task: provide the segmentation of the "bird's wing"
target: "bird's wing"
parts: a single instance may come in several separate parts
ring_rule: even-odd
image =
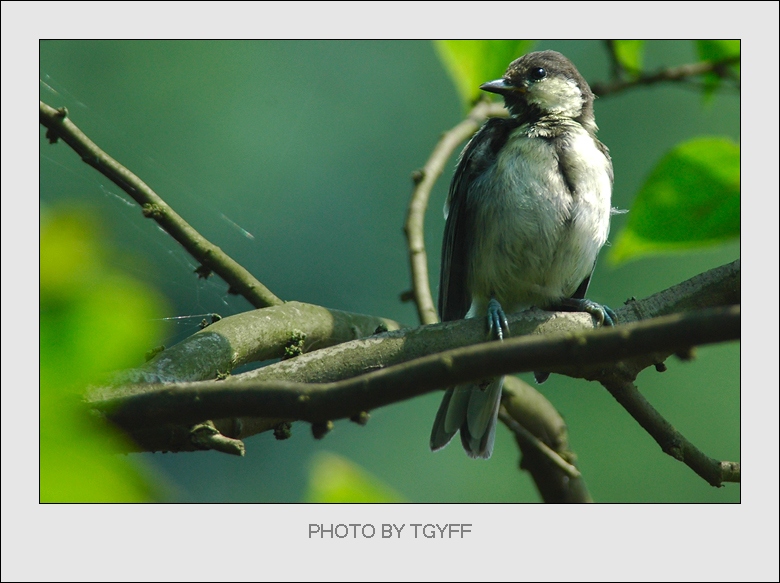
[[[460,158],[450,186],[447,203],[448,212],[443,241],[441,263],[439,297],[439,310],[442,321],[458,320],[465,317],[471,305],[472,297],[467,287],[468,269],[468,251],[472,244],[473,232],[473,213],[470,205],[473,198],[467,195],[477,177],[494,163],[498,152],[511,131],[517,125],[506,119],[492,118],[486,122],[471,140],[463,151]]]

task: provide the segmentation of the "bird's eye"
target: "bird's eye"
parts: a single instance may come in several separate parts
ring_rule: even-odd
[[[547,70],[541,67],[537,67],[530,70],[529,74],[531,79],[535,81],[539,81],[543,79],[547,76]]]

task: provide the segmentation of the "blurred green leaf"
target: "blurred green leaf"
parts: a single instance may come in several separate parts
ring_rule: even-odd
[[[434,42],[437,53],[445,68],[453,80],[465,107],[470,107],[481,95],[479,88],[481,84],[501,77],[511,62],[533,49],[536,41],[522,40],[440,40]]]
[[[700,60],[717,61],[734,56],[739,56],[741,53],[741,40],[697,40],[695,42]]]
[[[107,502],[152,500],[160,493],[146,471],[132,460],[112,452],[127,451],[123,436],[90,415],[83,405],[81,395],[89,383],[103,381],[109,372],[141,363],[144,352],[159,340],[160,300],[150,289],[129,277],[108,268],[105,251],[85,208],[75,212],[43,213],[40,240],[40,501],[45,502]]]
[[[305,501],[320,503],[340,503],[349,502],[372,503],[405,502],[403,498],[391,488],[353,462],[336,454],[322,452],[315,457],[311,466],[308,489],[305,495]]]
[[[619,235],[610,254],[610,260],[615,264],[644,255],[715,245],[740,236],[740,146],[726,138],[705,137],[691,140],[677,146],[664,157],[652,172],[640,190],[632,207],[626,227]]]
[[[741,53],[741,44],[740,40],[698,40],[693,42],[695,42],[698,55],[700,60],[705,61],[719,61],[731,57],[739,56]],[[718,88],[722,81],[721,77],[714,73],[709,73],[704,76],[705,89],[704,87],[705,98],[709,97]],[[737,76],[740,72],[740,64],[735,62],[731,67]]]
[[[613,44],[615,56],[625,71],[632,75],[638,75],[642,70],[644,46],[645,40],[614,40]]]

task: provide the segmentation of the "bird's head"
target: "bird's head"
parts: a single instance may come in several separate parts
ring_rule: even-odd
[[[536,119],[546,116],[574,119],[590,129],[591,124],[595,130],[593,119],[593,104],[594,96],[588,84],[569,60],[560,53],[553,51],[543,51],[530,53],[512,62],[502,78],[480,85],[482,90],[502,95],[507,108],[512,116],[527,119]]]

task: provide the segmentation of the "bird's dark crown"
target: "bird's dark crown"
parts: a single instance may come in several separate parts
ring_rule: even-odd
[[[587,83],[572,63],[560,53],[548,50],[526,54],[512,62],[501,79],[486,83],[480,87],[484,90],[500,94],[504,97],[506,106],[513,117],[531,120],[549,116],[574,119],[589,129],[595,130],[592,107],[594,96]]]

